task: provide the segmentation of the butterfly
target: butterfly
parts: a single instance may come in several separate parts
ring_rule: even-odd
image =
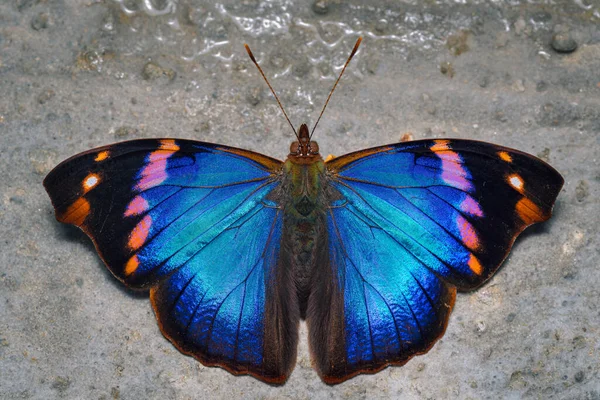
[[[324,160],[306,124],[301,125],[285,162],[243,149],[197,141],[174,139],[145,139],[118,143],[83,152],[59,164],[43,181],[59,221],[80,227],[92,240],[101,258],[114,276],[130,288],[147,289],[162,333],[183,353],[194,357],[207,366],[220,366],[236,375],[247,374],[272,384],[284,384],[295,366],[300,320],[307,320],[312,364],[324,382],[335,385],[361,373],[374,373],[390,365],[403,365],[414,356],[427,352],[445,331],[457,291],[472,290],[486,282],[500,267],[517,236],[528,226],[548,220],[564,179],[548,163],[520,151],[479,141],[446,139],[418,140],[377,147]],[[359,38],[346,66],[358,48]],[[248,47],[248,53],[264,76]]]

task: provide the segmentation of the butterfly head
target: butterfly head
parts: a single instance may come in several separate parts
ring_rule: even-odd
[[[304,158],[308,157],[312,158],[319,155],[319,147],[316,141],[310,141],[310,136],[308,128],[306,124],[301,124],[298,134],[298,141],[293,142],[290,147],[290,156],[300,158]]]

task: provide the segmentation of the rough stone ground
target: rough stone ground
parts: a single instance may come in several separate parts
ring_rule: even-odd
[[[220,3],[164,0],[74,1],[11,0],[0,2],[0,328],[0,398],[179,399],[206,398],[464,398],[600,399],[600,287],[599,250],[600,6],[595,0],[513,1],[319,1],[300,5],[290,1],[228,1]],[[293,135],[242,47],[249,42],[295,123],[314,122],[335,76],[359,33],[366,38],[323,118],[316,136],[323,152],[336,154],[397,141],[408,132],[416,139],[455,137],[490,141],[529,152],[547,160],[564,175],[566,183],[549,222],[529,230],[518,240],[503,268],[479,291],[459,295],[445,336],[431,351],[400,368],[392,368],[333,387],[323,384],[311,367],[303,324],[297,367],[285,387],[271,387],[249,377],[235,377],[218,368],[208,368],[179,353],[159,332],[146,294],[127,291],[103,266],[88,239],[79,231],[57,223],[41,182],[46,173],[61,160],[86,149],[121,140],[148,137],[181,137],[233,145],[284,158]]]

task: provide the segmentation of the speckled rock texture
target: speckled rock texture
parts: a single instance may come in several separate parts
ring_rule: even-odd
[[[600,4],[592,0],[512,1],[326,1],[304,2],[255,0],[214,2],[183,0],[73,0],[69,1],[13,0],[0,2],[0,334],[0,399],[139,399],[266,398],[332,399],[396,398],[409,399],[600,399],[600,161]],[[242,45],[248,42],[272,82],[294,124],[314,123],[336,75],[359,34],[365,39],[331,102],[315,136],[325,156],[398,141],[403,137],[468,138],[493,142],[537,155],[562,172],[566,182],[550,221],[531,228],[519,238],[501,270],[479,291],[459,294],[445,335],[427,355],[416,357],[405,366],[355,378],[335,387],[323,384],[310,365],[305,324],[301,326],[298,363],[288,383],[276,388],[249,377],[235,377],[220,368],[209,368],[178,352],[160,333],[146,294],[128,291],[106,270],[87,237],[77,229],[57,223],[41,181],[54,165],[75,153],[116,141],[146,137],[180,137],[222,143],[285,158],[293,135]]]

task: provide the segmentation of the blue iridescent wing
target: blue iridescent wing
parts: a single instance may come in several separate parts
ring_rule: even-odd
[[[338,383],[358,374],[376,372],[389,365],[402,365],[415,355],[425,353],[444,332],[454,303],[456,290],[471,290],[481,285],[493,275],[507,255],[517,235],[530,225],[548,219],[563,182],[562,177],[546,163],[522,152],[485,143],[462,140],[437,140],[402,143],[350,154],[327,162],[328,184],[332,194],[327,214],[327,245],[329,252],[325,266],[332,279],[328,282],[316,284],[313,290],[318,294],[309,299],[308,321],[311,347],[318,373],[327,383]],[[328,304],[327,310],[318,304]]]
[[[285,381],[295,362],[298,318],[297,303],[279,264],[279,244],[282,232],[282,206],[273,195],[280,182],[281,162],[252,152],[200,142],[167,139],[130,141],[92,150],[73,157],[60,164],[46,177],[44,184],[55,208],[58,221],[78,226],[93,240],[98,252],[112,273],[129,287],[149,288],[151,301],[162,331],[182,352],[192,355],[206,365],[219,365],[236,374],[250,374],[265,381],[277,383]]]

